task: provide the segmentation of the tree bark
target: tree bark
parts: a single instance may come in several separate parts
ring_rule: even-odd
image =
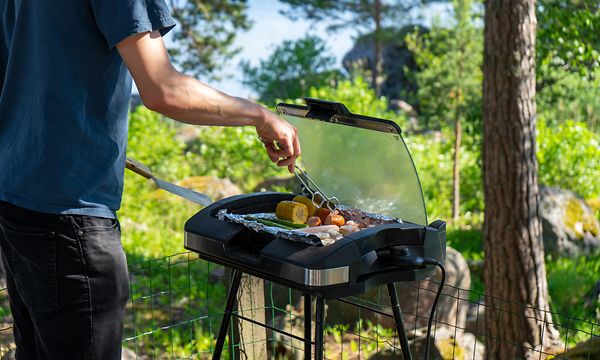
[[[483,107],[484,119],[483,139],[484,191],[485,198],[484,247],[485,254],[484,277],[486,292],[486,354],[488,359],[533,359],[534,353],[554,347],[560,342],[558,331],[554,328],[549,310],[547,285],[539,210],[539,198],[535,144],[536,109],[535,104],[535,31],[536,27],[535,0],[486,0],[485,5],[485,31]]]
[[[375,91],[377,97],[381,97],[381,89],[382,81],[381,77],[383,72],[383,50],[382,41],[381,18],[382,5],[381,0],[375,0],[374,9],[374,20],[375,24],[374,41],[375,52],[374,57],[374,64],[372,72],[372,80]]]

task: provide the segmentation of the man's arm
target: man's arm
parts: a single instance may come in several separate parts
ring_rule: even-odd
[[[239,126],[254,126],[269,155],[270,159],[279,166],[286,166],[292,173],[295,160],[300,154],[300,147],[295,128],[263,107],[247,100],[230,96],[212,88],[196,79],[178,72],[172,65],[162,38],[156,30],[155,32],[132,35],[117,44],[118,50],[133,77],[145,106],[168,117],[185,123],[202,125]]]

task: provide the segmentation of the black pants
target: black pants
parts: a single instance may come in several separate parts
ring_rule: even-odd
[[[55,215],[34,212],[0,201],[0,244],[6,276],[11,309],[14,320],[14,332],[17,359],[88,359],[105,360],[120,359],[124,310],[129,294],[127,264],[120,240],[120,228],[117,220],[85,216]]]

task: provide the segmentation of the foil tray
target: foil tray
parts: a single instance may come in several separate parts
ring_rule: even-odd
[[[315,246],[326,246],[334,243],[342,238],[341,234],[338,236],[330,236],[311,234],[269,226],[253,220],[245,219],[249,216],[256,218],[261,218],[267,220],[276,218],[274,214],[270,213],[242,214],[242,215],[228,212],[227,209],[222,209],[217,214],[217,218],[221,220],[240,224],[253,231],[258,232],[265,232],[288,240],[306,243]],[[336,209],[348,220],[365,220],[371,223],[369,226],[394,223],[402,223],[402,219],[390,217],[383,215],[370,213],[356,208],[339,205]]]

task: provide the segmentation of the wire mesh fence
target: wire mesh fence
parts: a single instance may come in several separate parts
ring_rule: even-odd
[[[127,307],[123,341],[124,359],[207,359],[211,357],[223,312],[230,276],[229,270],[198,258],[195,254],[186,252],[158,259],[129,264],[131,297]],[[240,298],[236,314],[254,320],[250,322],[243,320],[233,321],[222,359],[302,359],[304,348],[304,306],[300,292],[275,284],[257,280],[249,282]],[[358,296],[327,301],[325,336],[325,358],[346,360],[361,359],[403,359],[386,290],[384,286]],[[497,316],[524,317],[524,305],[500,299],[491,299],[474,291],[446,284],[435,316],[432,334],[431,359],[485,359],[485,343],[491,341],[518,347],[524,346],[510,338],[493,338],[486,328],[486,312],[492,312]],[[550,315],[554,327],[560,332],[560,343],[553,349],[531,348],[535,359],[600,359],[600,323],[536,309],[532,314]],[[437,288],[436,280],[425,280],[417,282],[396,284],[413,357],[418,359],[423,357],[430,307]],[[10,310],[6,289],[1,289],[0,295],[0,354],[4,360],[14,347]]]

